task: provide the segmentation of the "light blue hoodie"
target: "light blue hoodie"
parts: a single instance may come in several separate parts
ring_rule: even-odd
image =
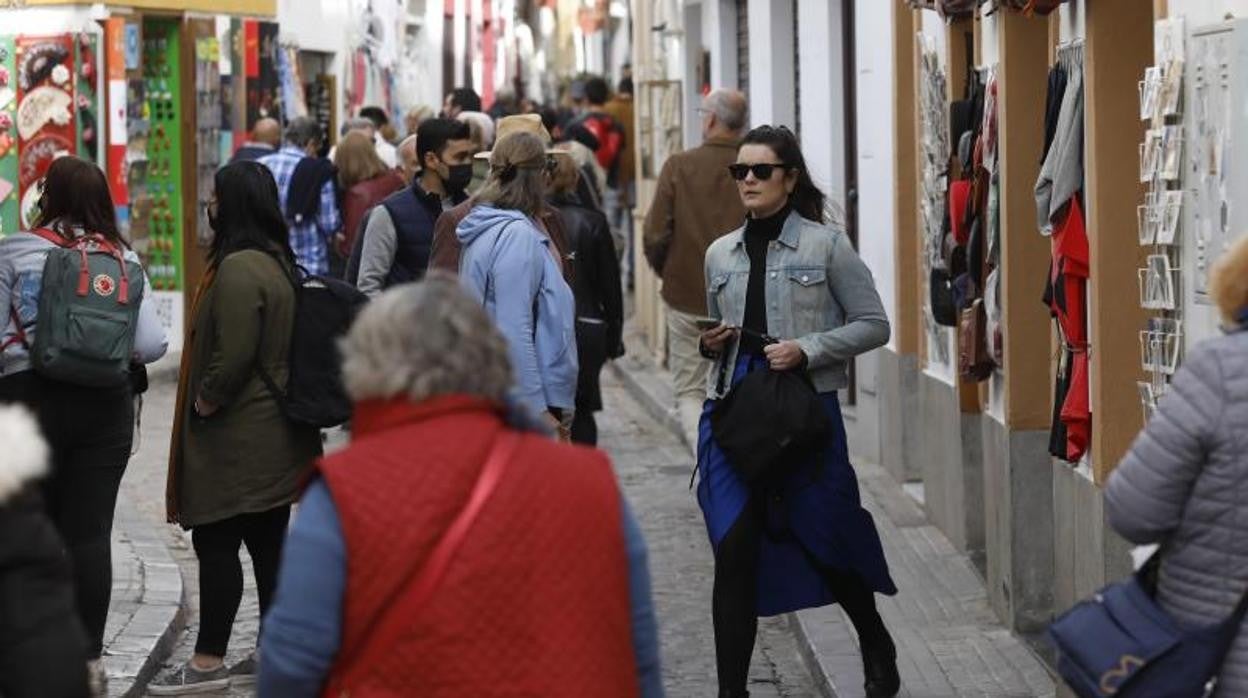
[[[457,236],[463,247],[460,259],[460,283],[484,307],[508,341],[516,385],[513,391],[514,398],[538,415],[551,408],[574,409],[578,370],[575,342],[575,300],[551,251],[549,238],[523,213],[482,204],[476,206],[457,228]]]

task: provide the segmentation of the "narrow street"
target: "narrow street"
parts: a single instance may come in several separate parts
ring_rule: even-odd
[[[713,696],[716,684],[710,608],[712,559],[702,520],[693,493],[688,489],[691,460],[684,445],[649,416],[608,370],[602,374],[606,410],[598,416],[602,445],[612,455],[622,485],[644,529],[650,549],[650,566],[662,642],[665,683],[669,697]],[[181,634],[166,668],[187,660],[193,651],[198,610],[197,567],[189,536],[176,527],[164,525],[165,468],[173,409],[173,383],[155,383],[144,401],[142,447],[130,463],[123,486],[124,505],[135,507],[143,522],[166,529],[171,552],[181,569],[190,604],[187,630]],[[763,619],[751,674],[751,695],[762,698],[801,697],[817,694],[799,655],[797,643],[785,618]],[[241,660],[255,643],[259,627],[256,595],[244,552],[245,596],[236,621],[227,662]],[[252,691],[236,689],[216,695],[250,696]]]

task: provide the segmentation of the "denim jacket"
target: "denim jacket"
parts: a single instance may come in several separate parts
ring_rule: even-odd
[[[794,211],[787,217],[778,240],[769,243],[766,260],[765,291],[768,335],[781,339],[795,339],[807,357],[807,369],[817,391],[823,393],[848,387],[847,363],[856,356],[886,344],[890,335],[890,325],[870,272],[841,229],[807,220]],[[736,328],[743,324],[750,267],[742,227],[716,240],[709,248],[705,260],[709,316]],[[736,343],[717,357],[715,369],[709,373],[707,398],[720,399],[728,390],[738,347]]]

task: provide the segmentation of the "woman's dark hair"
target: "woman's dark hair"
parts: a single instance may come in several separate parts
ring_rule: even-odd
[[[33,228],[60,226],[75,226],[83,228],[86,232],[100,234],[112,242],[125,245],[120,233],[107,179],[103,171],[92,162],[73,156],[65,156],[56,159],[51,164],[42,183],[42,194],[39,213],[34,222]]]
[[[248,249],[255,249],[277,253],[294,265],[295,257],[290,245],[288,227],[281,210],[276,182],[268,168],[256,162],[240,161],[225,166],[216,172],[214,181],[217,210],[213,225],[214,236],[209,255],[211,266],[217,266],[230,253]]]
[[[796,135],[788,128],[784,126],[775,127],[768,125],[762,125],[748,132],[741,143],[742,146],[754,144],[767,146],[774,152],[780,162],[785,164],[797,172],[797,184],[789,199],[791,208],[805,218],[820,223],[825,223],[825,206],[826,196],[814,183],[809,172]]]

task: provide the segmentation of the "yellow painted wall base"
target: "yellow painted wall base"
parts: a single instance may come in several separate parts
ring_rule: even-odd
[[[106,0],[100,4],[107,6],[132,8],[147,10],[186,11],[207,13],[270,16],[276,16],[276,0]],[[90,4],[72,0],[26,0],[26,6],[57,6]]]

